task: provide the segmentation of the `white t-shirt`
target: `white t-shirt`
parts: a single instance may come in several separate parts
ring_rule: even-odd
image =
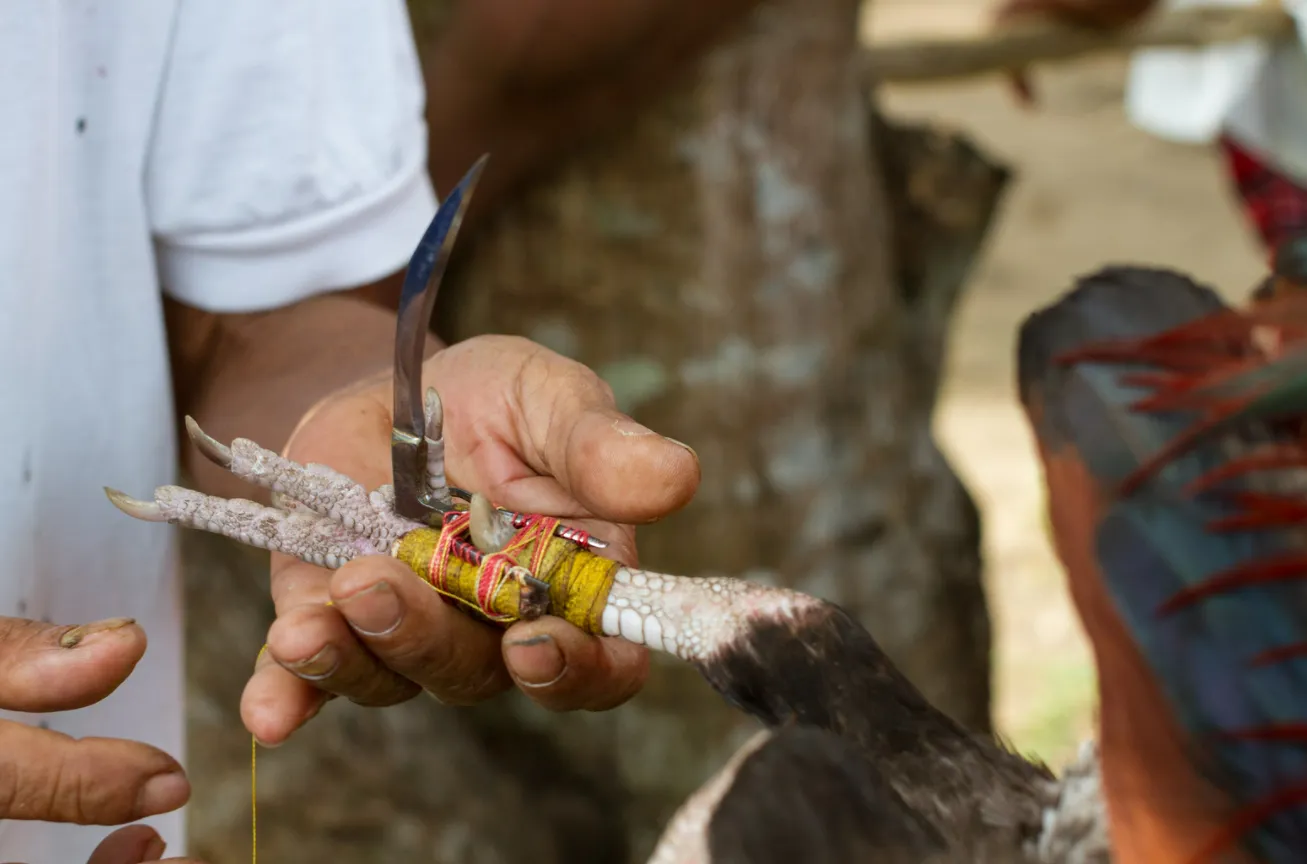
[[[1128,83],[1126,107],[1130,120],[1143,129],[1164,138],[1185,143],[1207,143],[1224,133],[1269,160],[1274,168],[1303,183],[1307,183],[1307,0],[1280,0],[1296,21],[1299,39],[1272,46],[1256,42],[1233,43],[1200,49],[1153,49],[1135,54]],[[1171,7],[1202,5],[1254,5],[1266,0],[1168,0]]]
[[[97,706],[69,713],[18,718],[78,736],[124,737],[152,743],[180,759],[184,756],[182,624],[174,531],[123,517],[102,494],[107,484],[144,498],[158,484],[175,482],[174,420],[160,291],[208,311],[250,311],[288,304],[320,292],[363,285],[402,267],[437,206],[427,176],[423,85],[404,0],[31,0],[0,5],[0,270],[0,614],[74,624],[115,616],[137,617],[150,637],[146,657],[121,689]],[[0,860],[44,864],[82,863],[109,829],[10,821],[0,824]],[[184,854],[182,816],[175,814],[152,820],[169,843],[169,855]]]

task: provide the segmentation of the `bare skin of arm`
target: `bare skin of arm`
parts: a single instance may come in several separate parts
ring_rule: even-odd
[[[317,298],[265,313],[223,316],[207,313],[170,300],[165,306],[178,414],[194,416],[200,424],[222,435],[285,443],[306,412],[319,400],[366,377],[384,374],[393,362],[395,317],[391,301],[402,281],[402,272],[374,285]],[[185,468],[202,490],[216,495],[243,497],[266,503],[267,493],[238,482],[186,446],[179,450]],[[440,347],[435,337],[429,338],[428,357]]]

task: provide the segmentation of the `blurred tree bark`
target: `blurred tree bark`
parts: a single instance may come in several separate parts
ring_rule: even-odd
[[[933,442],[931,422],[950,315],[1009,176],[959,136],[885,122],[869,103],[860,71],[857,0],[783,0],[761,8],[687,76],[687,82],[626,127],[555,167],[465,239],[436,314],[441,335],[452,340],[488,332],[523,334],[597,369],[636,419],[697,449],[704,468],[700,494],[684,512],[639,531],[642,564],[687,575],[727,573],[797,588],[838,602],[856,614],[935,704],[978,731],[990,730],[990,629],[981,583],[979,518],[972,501]],[[513,697],[461,712],[424,700],[379,712],[334,703],[284,748],[260,755],[260,844],[270,861],[643,861],[671,811],[752,732],[691,670],[658,661],[644,692],[625,707],[602,714],[548,715]],[[195,853],[216,864],[248,857],[248,747],[235,708],[249,665],[232,662],[231,645],[247,645],[251,664],[268,621],[262,581],[247,578],[265,559],[214,538],[189,538]],[[411,0],[421,53],[440,39],[445,4]],[[220,592],[228,616],[195,621],[195,610],[213,608]]]

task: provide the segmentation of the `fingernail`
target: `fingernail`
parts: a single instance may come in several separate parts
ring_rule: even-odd
[[[670,437],[664,436],[666,440],[687,450],[698,462],[699,458],[696,450],[689,445],[681,441]]]
[[[157,834],[146,844],[142,860],[146,862],[154,862],[162,859],[167,847],[166,842]]]
[[[60,646],[64,648],[73,648],[84,642],[89,637],[99,633],[117,630],[135,623],[135,618],[120,617],[107,619],[73,627],[64,633],[59,640]]]
[[[334,646],[326,645],[318,652],[305,660],[283,663],[282,665],[301,679],[312,681],[326,678],[335,671],[339,663],[339,656]]]
[[[638,437],[656,434],[651,430],[644,426],[628,418],[618,418],[613,421],[612,428],[621,435],[628,437]]]
[[[172,811],[182,806],[189,796],[190,790],[189,784],[184,775],[179,773],[167,773],[150,778],[140,790],[136,804],[137,817],[144,817]]]
[[[402,622],[403,608],[399,598],[387,582],[382,581],[337,601],[336,606],[355,630],[364,635],[371,636],[383,636],[395,630]]]
[[[507,664],[520,686],[527,687],[542,687],[554,684],[562,677],[566,670],[565,660],[560,649],[553,638],[545,634],[508,642],[505,651]]]
[[[269,749],[275,749],[281,746],[285,742],[277,743],[270,743],[262,741],[256,736],[254,736],[254,740],[260,748]]]

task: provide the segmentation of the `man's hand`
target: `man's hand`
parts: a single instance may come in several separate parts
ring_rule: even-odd
[[[94,738],[76,740],[62,734],[14,722],[0,721],[0,819],[103,825],[117,825],[178,809],[189,799],[190,787],[180,765],[163,751],[135,741]],[[21,619],[0,617],[0,709],[36,714],[82,708],[106,698],[125,680],[145,652],[146,635],[131,619],[112,619],[74,627],[49,625]],[[92,856],[89,864],[139,864],[160,859],[164,844],[155,831],[145,826],[130,826],[108,835]]]
[[[389,705],[407,700],[424,689],[448,704],[472,704],[517,685],[538,704],[556,710],[605,710],[626,701],[643,685],[648,662],[646,649],[620,640],[595,638],[553,616],[500,631],[455,609],[401,563],[382,555],[355,560],[334,573],[274,553],[271,588],[278,616],[241,702],[245,725],[264,744],[278,745],[336,694],[365,705]],[[651,522],[687,504],[697,488],[700,464],[690,448],[647,430],[616,410],[610,388],[588,369],[524,339],[496,336],[475,338],[440,351],[424,364],[424,383],[437,387],[443,401],[447,474],[451,484],[484,493],[502,507],[563,517],[611,544],[604,554],[634,565],[634,524]],[[325,463],[372,489],[390,481],[391,388],[388,373],[329,398],[307,414],[289,441],[285,455],[297,461]]]

